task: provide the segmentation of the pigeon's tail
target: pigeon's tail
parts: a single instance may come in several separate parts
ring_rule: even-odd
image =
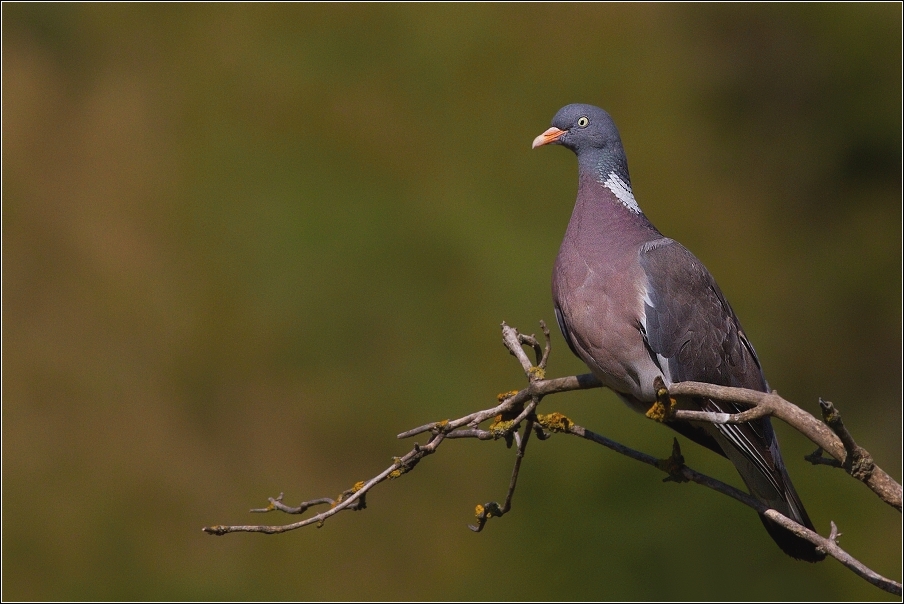
[[[826,554],[809,541],[797,535],[765,516],[759,515],[762,523],[776,544],[787,554],[796,559],[813,563],[825,560]],[[768,505],[799,524],[815,532],[815,529],[785,470],[781,466],[781,472],[784,478],[785,495],[784,500],[780,503],[773,501],[763,501]]]
[[[765,516],[759,515],[764,526],[778,546],[788,555],[796,559],[814,563],[824,560],[826,556],[825,552],[821,551],[812,543],[798,536]],[[807,518],[805,522],[797,522],[815,531]]]
[[[807,528],[816,531],[793,485],[782,460],[776,437],[768,418],[762,418],[746,424],[729,424],[715,425],[676,421],[665,424],[684,436],[713,451],[728,458],[735,466],[751,494],[762,503]],[[817,563],[825,558],[825,553],[817,550],[816,546],[761,514],[761,520],[769,534],[781,549],[793,558]],[[710,400],[695,399],[696,409],[726,413],[738,413],[743,409],[722,402],[720,407]],[[644,404],[628,395],[620,395],[630,406],[637,408]]]
[[[729,436],[738,447],[726,451],[727,455],[735,465],[752,495],[764,504],[810,530],[815,529],[791,481],[783,462],[775,435],[767,417],[748,424],[739,424],[744,427]],[[826,555],[813,544],[761,514],[760,519],[772,538],[785,553],[796,559],[812,562],[822,561]],[[762,437],[766,446],[751,453],[754,448],[750,440],[741,438],[746,433],[755,433]]]
[[[767,417],[744,424],[719,424],[709,428],[710,433],[725,455],[735,466],[752,495],[762,503],[810,530],[815,529],[791,481],[782,459],[777,438]],[[827,554],[817,549],[815,545],[766,517],[761,515],[761,520],[772,538],[783,551],[794,558],[811,562],[822,561]],[[737,413],[740,409],[733,405],[726,409],[707,399],[701,407],[705,410]]]

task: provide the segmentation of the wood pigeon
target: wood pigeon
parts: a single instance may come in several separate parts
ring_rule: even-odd
[[[689,380],[768,392],[761,365],[734,312],[705,266],[681,244],[662,235],[644,215],[633,196],[626,157],[618,130],[607,112],[592,105],[570,104],[554,116],[551,127],[533,140],[533,148],[554,143],[572,150],[578,158],[579,182],[576,203],[553,270],[552,285],[556,319],[569,347],[601,381],[634,409],[645,413],[655,400],[654,378],[661,376],[666,385]],[[742,425],[670,421],[667,425],[694,441],[729,459],[736,467],[753,497],[811,530],[813,526],[793,486],[781,458],[777,439],[768,417]],[[812,544],[761,516],[765,528],[784,552],[797,559],[815,562],[826,557]],[[729,413],[740,412],[744,407],[707,399],[678,400],[680,408]]]

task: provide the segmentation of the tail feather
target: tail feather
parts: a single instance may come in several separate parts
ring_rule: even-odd
[[[815,531],[815,527],[809,517],[795,489],[783,462],[775,435],[767,418],[762,418],[753,428],[758,432],[766,436],[767,450],[760,450],[761,456],[758,463],[751,462],[749,458],[743,455],[739,455],[737,449],[728,452],[728,456],[734,463],[751,494],[764,504],[809,529]],[[760,515],[760,519],[770,536],[785,553],[796,559],[812,562],[822,561],[827,554],[818,550],[817,546],[764,516]],[[763,460],[767,461],[770,472],[764,472]]]
[[[826,557],[825,552],[818,550],[814,544],[783,527],[767,517],[760,515],[761,520],[768,533],[780,548],[787,554],[796,559],[813,563],[821,561]],[[773,502],[763,501],[768,505],[803,526],[815,532],[816,530],[805,509],[795,489],[785,468],[780,456],[776,456],[776,462],[782,479],[783,493],[783,500],[780,505],[773,505]],[[774,448],[777,454],[778,449],[777,442]]]
[[[768,533],[780,548],[788,555],[796,559],[813,563],[825,560],[826,554],[816,548],[814,544],[798,536],[765,516],[760,515],[761,520]],[[806,523],[797,522],[813,530],[814,530],[808,519]]]
[[[792,483],[782,459],[777,438],[767,417],[744,424],[705,425],[704,429],[710,434],[726,456],[734,464],[750,493],[762,503],[811,530],[815,529]],[[764,527],[779,547],[787,554],[796,559],[814,562],[822,561],[826,555],[813,544],[762,515]],[[735,406],[706,399],[700,405],[706,411],[737,412],[741,410]]]

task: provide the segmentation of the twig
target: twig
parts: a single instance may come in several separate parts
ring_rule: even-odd
[[[823,449],[819,446],[814,452],[804,456],[804,459],[814,465],[826,465],[838,468],[843,468],[843,463],[833,458],[823,456]]]
[[[524,434],[520,441],[507,495],[504,504],[500,507],[496,501],[490,502],[483,505],[476,505],[475,514],[477,518],[477,525],[468,525],[471,530],[475,532],[481,532],[489,518],[494,517],[500,517],[507,513],[511,508],[511,503],[516,486],[522,460],[523,460],[527,445],[530,435],[534,428],[534,421],[529,419],[524,429]]]
[[[863,448],[856,444],[853,437],[844,425],[840,413],[833,404],[820,398],[819,401],[824,421],[839,438],[843,445],[846,453],[842,466],[850,475],[866,483],[876,467],[871,455]]]

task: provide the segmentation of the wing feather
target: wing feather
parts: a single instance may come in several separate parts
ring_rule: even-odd
[[[672,382],[695,381],[765,391],[769,390],[759,361],[736,316],[712,277],[699,260],[680,244],[668,238],[641,247],[640,262],[647,279],[645,301],[644,331],[648,347],[668,368],[668,374]],[[798,521],[806,517],[787,476],[768,417],[745,424],[719,424],[706,428],[722,437],[724,453],[734,462],[752,492],[770,503],[783,501]],[[706,399],[697,399],[692,402],[702,410],[723,413],[736,413],[744,409],[739,405]]]

